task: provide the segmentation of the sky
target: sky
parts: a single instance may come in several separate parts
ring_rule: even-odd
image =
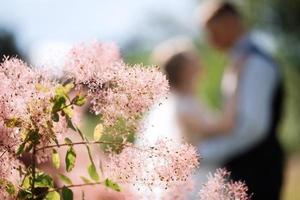
[[[1,0],[0,13],[0,28],[3,27],[14,33],[19,47],[32,63],[38,65],[44,62],[45,59],[56,59],[57,65],[59,65],[61,59],[68,50],[72,44],[93,40],[108,41],[113,41],[122,48],[134,45],[153,47],[163,40],[177,35],[194,36],[200,33],[196,18],[196,8],[200,0],[92,0]]]
[[[155,37],[155,30],[151,33],[151,29],[146,25],[158,16],[166,16],[174,21],[187,27],[187,33],[192,31],[193,27],[193,18],[195,6],[197,1],[193,0],[176,1],[172,0],[103,0],[3,0],[0,9],[0,25],[4,26],[16,33],[16,37],[22,50],[27,50],[50,42],[57,43],[71,43],[93,39],[110,40],[123,44],[137,35],[148,35]]]

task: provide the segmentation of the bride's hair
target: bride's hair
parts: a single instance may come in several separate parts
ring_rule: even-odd
[[[169,81],[169,83],[171,87],[175,87],[181,83],[182,79],[180,78],[182,74],[183,70],[185,70],[186,63],[187,64],[196,59],[196,54],[192,53],[194,52],[187,51],[185,52],[181,52],[174,55],[167,61],[163,67],[165,73]]]
[[[171,87],[175,87],[179,85],[181,80],[180,78],[182,73],[186,66],[186,65],[198,59],[197,51],[192,42],[188,39],[180,37],[180,38],[171,39],[163,43],[157,47],[154,51],[152,55],[153,62],[159,65],[163,71],[166,75],[168,80]]]

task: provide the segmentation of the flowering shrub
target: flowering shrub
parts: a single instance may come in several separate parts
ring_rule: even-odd
[[[214,175],[210,174],[208,177],[208,181],[204,184],[199,193],[199,196],[200,200],[233,200],[248,200],[249,198],[247,194],[248,189],[245,184],[239,181],[235,182],[228,180],[230,173],[223,169],[218,169]]]
[[[139,121],[146,110],[168,92],[168,84],[165,76],[160,73],[158,68],[126,65],[122,60],[118,50],[114,45],[108,44],[93,43],[91,44],[82,44],[73,48],[70,52],[64,67],[65,75],[62,79],[56,80],[49,76],[49,73],[32,68],[25,63],[15,58],[5,60],[0,66],[0,156],[0,199],[42,199],[55,200],[61,198],[65,200],[73,199],[73,188],[94,185],[102,185],[116,191],[122,191],[122,186],[143,184],[148,187],[161,186],[167,189],[186,182],[192,173],[199,165],[198,156],[194,148],[190,145],[184,143],[175,147],[169,139],[157,141],[154,145],[133,145],[128,139],[129,135],[138,133]],[[85,146],[89,161],[87,168],[88,177],[81,177],[82,183],[73,183],[67,173],[63,174],[59,172],[64,164],[66,172],[71,172],[75,168],[77,153],[75,148],[80,145]],[[89,140],[79,127],[78,122],[82,116],[80,108],[85,105],[89,106],[91,111],[100,118],[99,123],[95,128],[93,141]],[[65,186],[58,187],[52,174],[46,172],[39,166],[51,159],[52,166],[58,170],[58,176]],[[92,146],[97,144],[103,145],[99,166],[95,160],[92,151]],[[61,156],[59,152],[62,147],[67,148],[64,157],[65,163],[61,163]],[[239,190],[238,186],[226,185],[227,190],[234,192]],[[201,190],[201,194],[211,189],[209,183]],[[79,135],[80,141],[72,141],[75,134]],[[200,195],[202,200],[204,195]]]

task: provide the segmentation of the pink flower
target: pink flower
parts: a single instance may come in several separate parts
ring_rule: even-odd
[[[65,72],[69,78],[74,78],[76,84],[87,84],[91,90],[94,86],[96,87],[104,84],[112,79],[114,74],[118,72],[118,70],[124,66],[116,64],[121,62],[119,49],[113,44],[106,43],[104,44],[96,42],[90,43],[82,43],[73,47],[70,52],[64,67],[65,68]]]
[[[167,93],[168,89],[168,85],[166,80],[164,76],[159,72],[157,68],[146,68],[141,66],[137,66],[131,67],[127,66],[121,70],[119,70],[115,75],[114,79],[110,80],[109,87],[90,94],[91,97],[92,109],[96,114],[102,114],[107,122],[114,123],[116,119],[121,118],[128,120],[139,118],[145,111],[159,99]]]
[[[199,193],[199,199],[202,200],[248,200],[250,199],[247,194],[248,189],[246,185],[244,183],[240,182],[233,182],[228,180],[230,173],[225,170],[221,169],[218,169],[214,175],[209,174],[208,179],[208,181],[204,184]]]
[[[108,159],[103,162],[103,168],[106,176],[118,182],[135,185],[137,187],[143,186],[151,187],[155,187],[159,186],[167,189],[168,188],[180,184],[185,183],[193,172],[198,167],[199,163],[198,156],[194,147],[188,144],[175,145],[170,139],[163,139],[152,145],[145,143],[140,146],[129,146],[123,150],[120,154],[111,154]]]
[[[21,181],[21,178],[19,174],[18,168],[21,167],[25,167],[17,160],[16,160],[14,156],[6,149],[1,146],[0,147],[0,161],[1,165],[0,170],[0,199],[7,199],[7,200],[11,199],[15,199],[6,192],[5,183],[9,182],[15,185],[19,185]]]
[[[118,119],[125,119],[127,123],[135,126],[136,119],[140,118],[143,113],[155,102],[167,93],[168,89],[168,83],[164,75],[156,68],[139,66],[137,65],[132,67],[124,64],[120,57],[118,49],[114,46],[110,44],[90,43],[92,44],[82,44],[76,47],[71,50],[68,62],[65,65],[65,71],[70,78],[74,79],[77,88],[87,87],[88,89],[87,95],[90,99],[91,106],[93,112],[102,116],[105,124],[109,126],[113,125]]]
[[[188,195],[193,192],[194,187],[194,183],[192,179],[190,177],[187,181],[177,185],[173,186],[164,192],[162,200],[186,200],[188,199]]]
[[[0,141],[5,147],[9,147],[12,152],[22,143],[22,136],[27,133],[26,131],[34,129],[38,130],[40,138],[38,147],[46,146],[51,143],[51,138],[54,138],[66,130],[66,125],[62,120],[58,123],[53,123],[51,117],[51,111],[52,107],[51,98],[53,98],[56,84],[47,73],[33,69],[20,60],[14,58],[5,60],[0,66],[0,81],[1,79],[0,89]],[[6,125],[11,121],[18,121],[18,126],[12,125],[12,128]],[[40,154],[40,158],[41,158],[46,156],[45,152]],[[51,126],[53,131],[50,130]]]

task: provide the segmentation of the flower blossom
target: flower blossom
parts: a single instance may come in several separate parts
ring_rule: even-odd
[[[188,200],[189,198],[189,193],[190,195],[193,191],[194,187],[194,180],[191,178],[190,177],[187,181],[177,185],[173,186],[163,193],[162,199],[165,200]]]
[[[125,184],[131,184],[137,187],[144,186],[151,187],[155,187],[159,186],[165,189],[186,182],[190,176],[199,165],[199,161],[198,156],[194,147],[188,144],[174,145],[171,139],[162,139],[153,145],[145,143],[141,146],[128,146],[119,154],[111,154],[109,158],[103,162],[103,170],[106,176],[118,182]]]
[[[12,58],[14,59],[6,59],[0,66],[0,77],[1,81],[0,88],[0,141],[7,149],[9,148],[13,151],[21,144],[24,137],[28,132],[28,130],[37,130],[39,135],[39,147],[45,146],[49,144],[53,138],[56,138],[59,134],[63,133],[66,128],[66,124],[63,121],[54,123],[51,118],[51,110],[52,108],[51,99],[54,95],[54,93],[56,82],[52,80],[46,73],[30,68],[27,64],[18,59]],[[45,154],[41,153],[42,158]]]
[[[75,46],[70,50],[67,60],[64,66],[65,72],[69,78],[74,78],[75,84],[85,84],[89,86],[89,88],[93,88],[93,86],[101,85],[109,81],[113,78],[114,73],[116,73],[124,66],[116,64],[121,61],[119,49],[113,44],[107,43],[103,43],[93,42],[88,44],[83,43]]]
[[[0,147],[0,161],[1,165],[0,170],[0,199],[6,200],[15,199],[6,192],[6,184],[3,183],[9,182],[15,185],[19,185],[20,184],[21,178],[19,174],[18,168],[22,166],[22,165],[18,160],[17,161],[13,155],[9,153],[9,151],[1,146]]]
[[[242,182],[238,181],[238,182],[229,181],[228,178],[230,174],[230,173],[225,170],[221,169],[218,169],[214,175],[210,174],[208,177],[208,181],[204,184],[199,193],[199,199],[202,200],[248,200],[250,199],[247,193],[248,189],[246,185]]]
[[[157,100],[166,94],[168,90],[168,83],[164,75],[157,68],[138,66],[127,66],[120,58],[120,54],[118,50],[115,46],[107,44],[91,43],[93,44],[77,46],[70,51],[70,58],[65,66],[65,70],[69,77],[73,79],[78,86],[86,86],[88,89],[88,96],[90,99],[92,110],[96,115],[101,114],[106,125],[112,125],[120,118],[125,119],[128,123],[137,121],[136,120],[144,112]]]

